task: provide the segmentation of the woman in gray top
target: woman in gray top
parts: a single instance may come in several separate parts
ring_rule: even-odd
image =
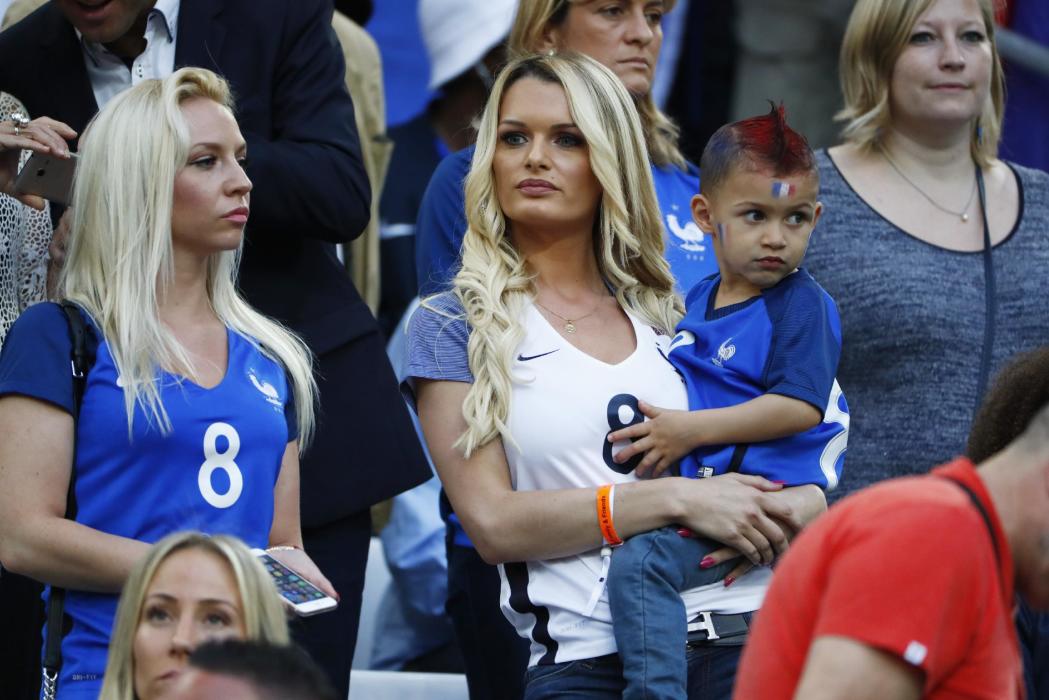
[[[838,375],[853,415],[845,473],[835,498],[889,477],[922,472],[964,451],[971,419],[989,379],[1012,355],[1049,342],[1046,283],[1049,278],[1049,176],[996,159],[1003,107],[1003,79],[995,45],[992,0],[859,0],[852,14],[842,48],[840,73],[845,97],[843,144],[819,154],[823,219],[813,235],[806,261],[808,269],[838,303],[843,323],[843,350]]]

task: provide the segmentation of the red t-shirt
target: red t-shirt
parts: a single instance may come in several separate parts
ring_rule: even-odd
[[[812,640],[827,635],[847,637],[892,654],[925,672],[924,697],[939,700],[958,698],[1005,700],[1023,697],[1022,664],[1012,617],[1013,571],[1011,555],[994,508],[980,478],[969,460],[959,459],[934,471],[961,481],[975,492],[989,514],[1000,551],[1000,571],[985,521],[966,493],[953,482],[932,476],[902,478],[874,486],[832,508],[799,536],[778,567],[746,646],[736,680],[735,700],[771,700],[794,697]]]

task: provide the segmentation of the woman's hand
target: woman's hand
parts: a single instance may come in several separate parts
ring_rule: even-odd
[[[788,488],[767,494],[771,498],[788,505],[794,513],[799,524],[799,528],[788,527],[787,537],[790,541],[798,534],[800,527],[807,525],[827,510],[825,494],[821,488],[812,484],[807,484]],[[731,547],[723,547],[708,554],[699,565],[704,568],[711,568],[729,560],[741,558],[742,554]],[[744,558],[723,580],[726,587],[754,568],[755,564]],[[683,528],[678,531],[679,535],[688,537],[695,536],[690,530]]]
[[[758,476],[734,474],[685,481],[682,496],[686,502],[686,512],[679,525],[733,548],[753,564],[766,566],[787,549],[789,537],[802,527],[792,504],[774,496],[783,486]]]
[[[638,407],[648,419],[609,434],[608,440],[612,443],[629,439],[635,441],[615,455],[614,462],[621,464],[638,454],[646,454],[634,472],[640,479],[646,476],[657,477],[697,446],[696,439],[697,412],[682,410],[663,409],[639,400]]]
[[[43,153],[49,153],[62,158],[70,158],[66,140],[75,138],[78,134],[66,124],[46,117],[41,117],[28,122],[26,126],[6,117],[0,124],[0,192],[8,194],[25,204],[39,210],[44,208],[45,200],[39,196],[14,193],[13,187],[18,168],[19,159],[22,149]]]
[[[322,592],[339,601],[340,596],[326,577],[322,574],[320,570],[304,550],[297,548],[278,548],[267,550],[267,553],[319,588]]]

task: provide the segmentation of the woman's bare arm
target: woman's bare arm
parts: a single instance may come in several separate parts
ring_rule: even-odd
[[[603,543],[596,516],[595,488],[530,491],[513,491],[502,443],[497,440],[481,447],[468,460],[453,444],[466,427],[461,408],[471,385],[459,382],[418,380],[417,403],[422,428],[431,454],[450,501],[481,556],[490,562],[548,559],[591,550]],[[797,526],[791,506],[768,497],[781,487],[759,477],[735,476],[701,480],[669,478],[616,486],[615,528],[622,537],[676,523],[735,547],[755,562],[769,562],[786,547],[788,531]]]
[[[44,401],[15,395],[0,397],[0,497],[0,560],[7,569],[47,583],[73,589],[102,592],[118,592],[134,564],[148,549],[147,543],[104,533],[64,518],[73,456],[73,420],[68,413]]]

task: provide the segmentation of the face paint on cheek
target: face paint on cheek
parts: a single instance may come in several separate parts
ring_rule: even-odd
[[[772,196],[777,199],[784,199],[793,196],[797,190],[792,183],[774,181],[772,185]]]
[[[727,231],[727,225],[718,222],[715,226],[716,233],[719,241],[724,241]]]

